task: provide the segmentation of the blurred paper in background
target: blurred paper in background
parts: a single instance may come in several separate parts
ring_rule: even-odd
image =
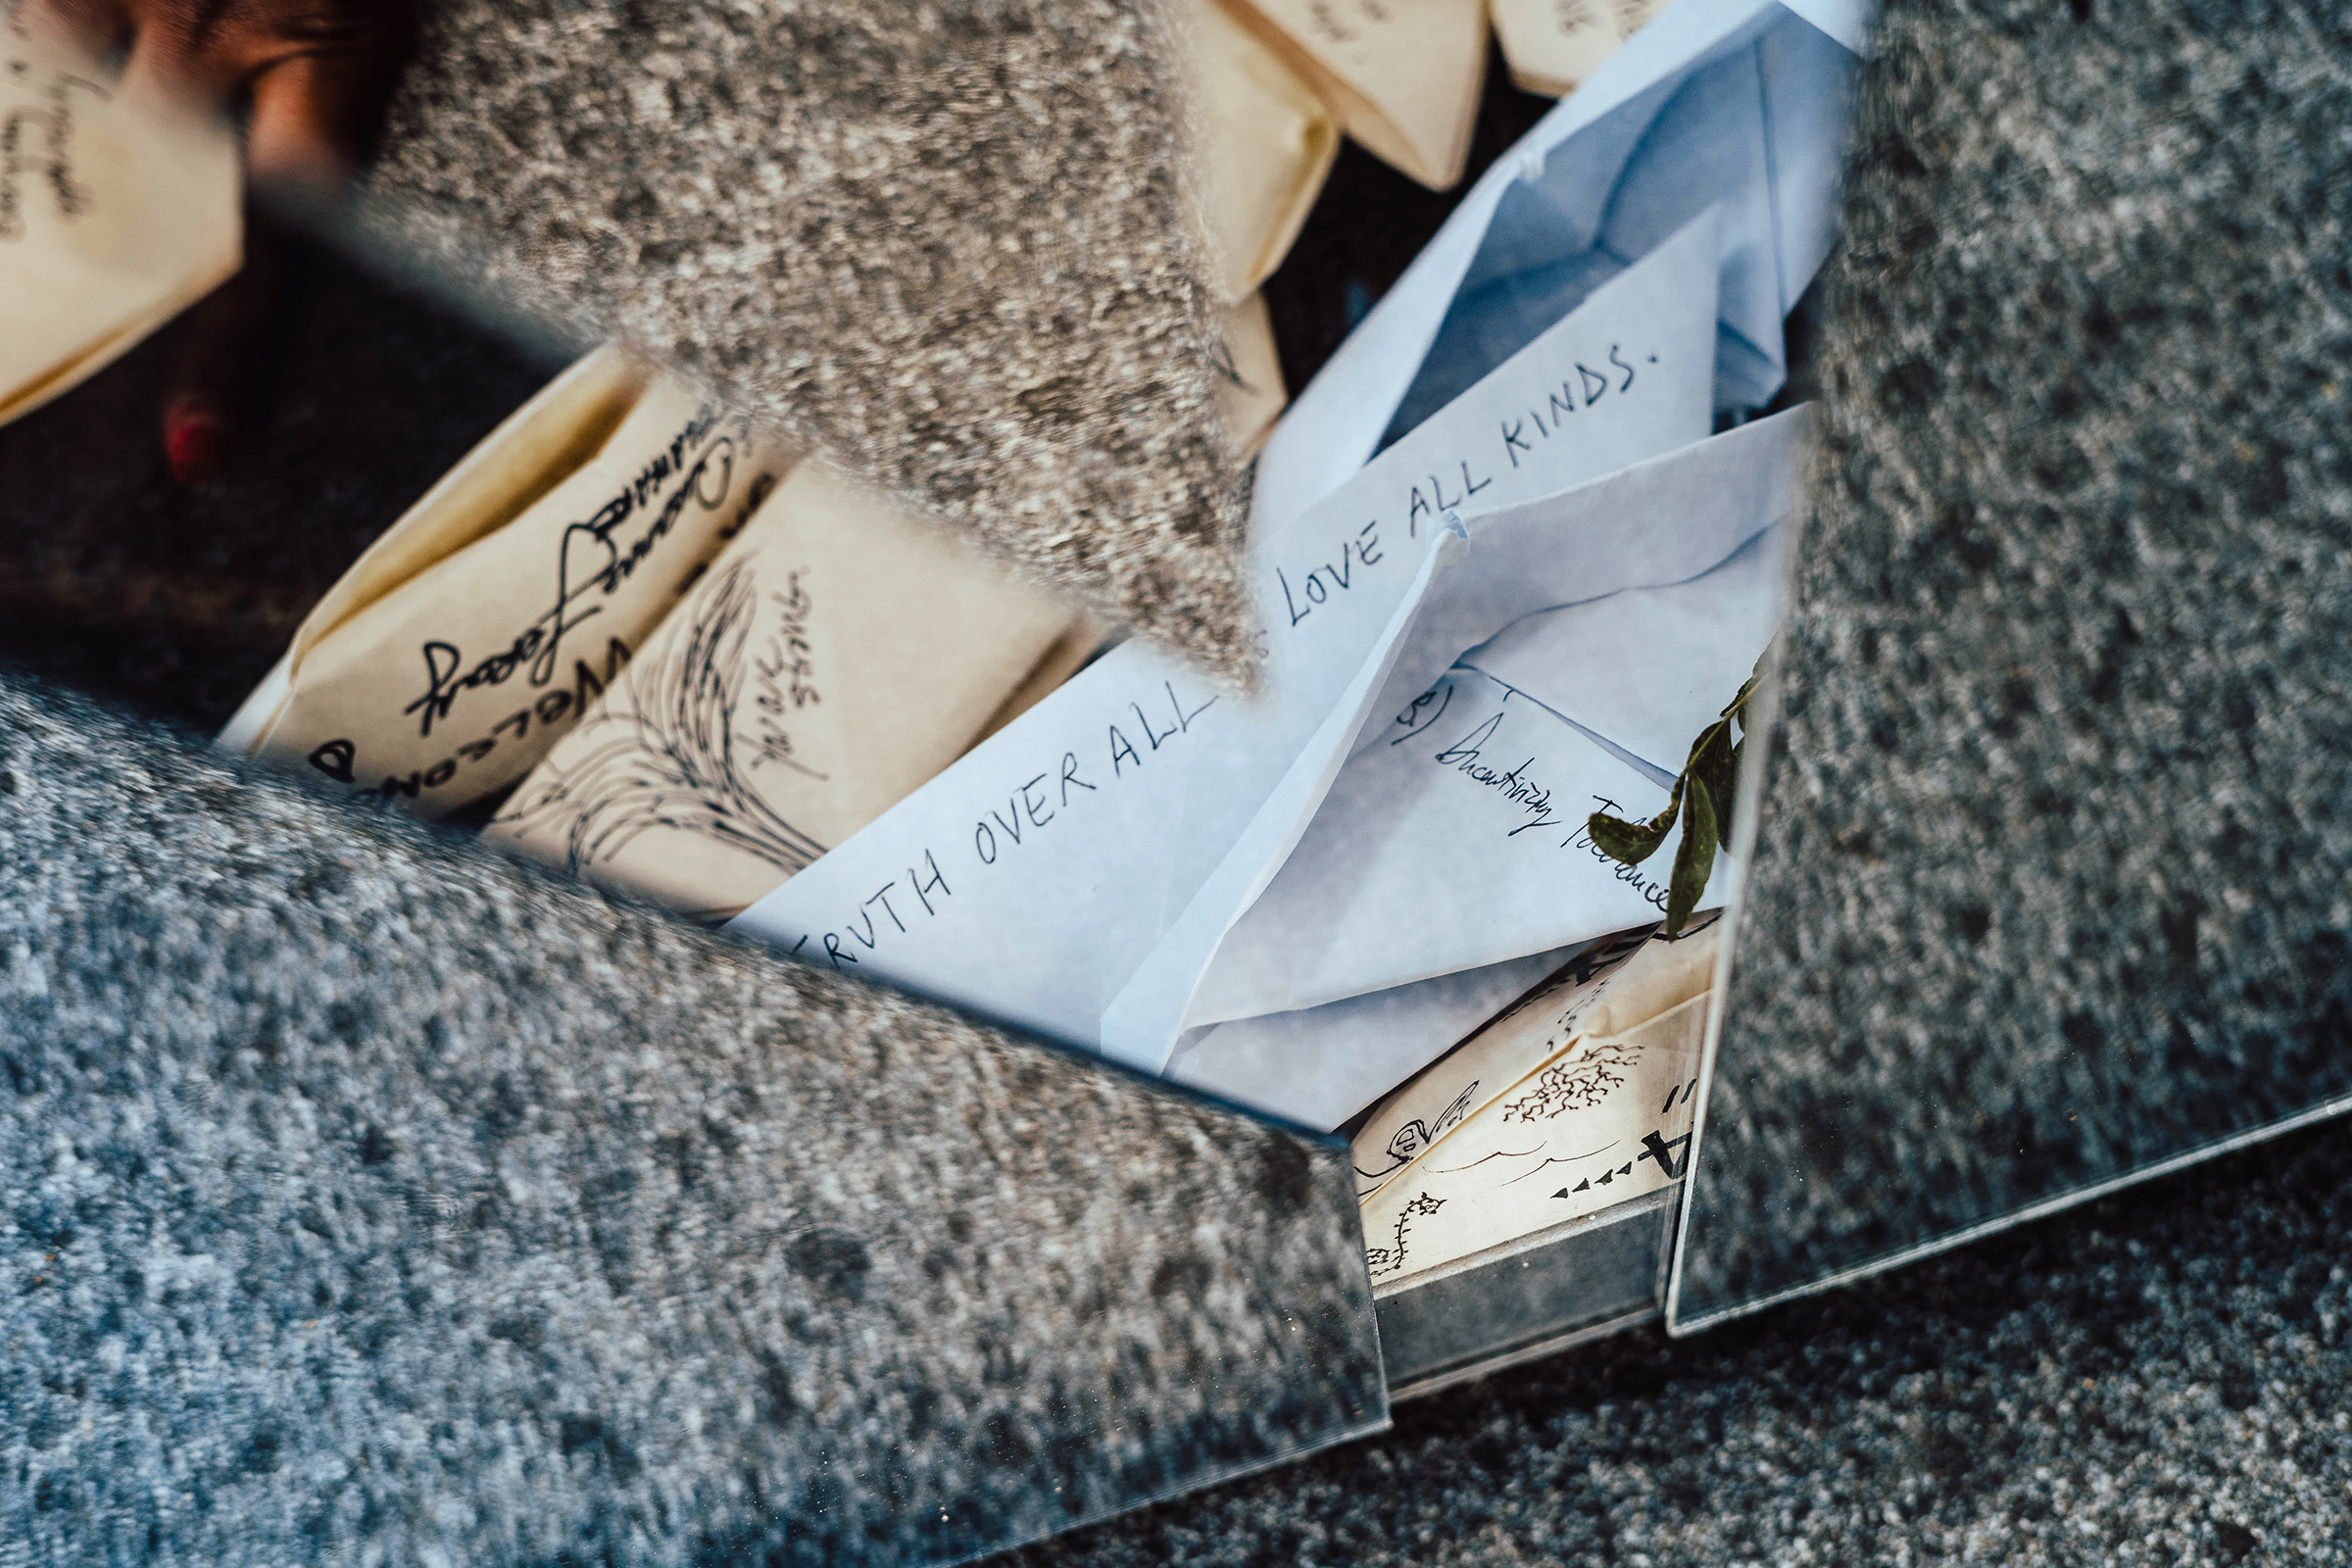
[[[14,17],[0,31],[0,423],[24,415],[77,385],[236,271],[242,252],[237,140],[227,125],[174,101],[157,82],[113,74],[57,39],[33,35]]]
[[[1218,363],[1220,412],[1238,459],[1245,461],[1259,449],[1270,435],[1286,402],[1286,392],[1264,296],[1253,294],[1219,310],[1222,354]]]
[[[1526,91],[1556,97],[1567,95],[1658,11],[1663,0],[1491,0],[1494,25],[1514,84]]]
[[[1716,244],[1703,221],[1609,285],[1453,408],[1368,466],[1317,512],[1256,531],[1250,572],[1269,650],[1255,694],[1220,693],[1178,658],[1135,640],[1113,651],[1048,701],[738,918],[745,929],[886,977],[1157,1070],[1175,1046],[1186,1000],[1229,922],[1297,839],[1322,791],[1311,774],[1343,760],[1354,722],[1328,738],[1340,755],[1308,757],[1423,577],[1449,511],[1474,488],[1483,504],[1542,496],[1705,436],[1714,360]],[[866,948],[863,900],[931,852],[947,866],[955,897]],[[1585,388],[1555,435],[1523,430],[1524,453],[1506,440],[1507,422],[1577,381],[1576,365],[1605,365],[1612,350],[1642,366],[1630,386],[1615,368],[1604,393]],[[1054,790],[1054,817],[1010,837],[1023,784],[1042,775]],[[1124,1037],[1114,1037],[1106,1007],[1132,991],[1139,1002]],[[1447,651],[1426,681],[1494,626]],[[1150,1001],[1135,983],[1150,963]],[[1066,803],[1057,780],[1073,769]]]
[[[1279,267],[1305,220],[1338,153],[1340,129],[1333,116],[1273,49],[1238,22],[1220,0],[1194,0],[1195,61],[1199,76],[1198,116],[1204,137],[1199,156],[1218,297],[1233,301],[1250,292]]]
[[[1484,79],[1489,29],[1484,0],[1235,0],[1236,16],[1251,26],[1337,113],[1346,131],[1381,159],[1433,190],[1449,187],[1461,178]]]

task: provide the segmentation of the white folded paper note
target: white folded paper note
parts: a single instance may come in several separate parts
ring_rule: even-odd
[[[1579,944],[1476,969],[1464,970],[1298,1011],[1255,1016],[1188,1031],[1166,1067],[1163,1076],[1282,1118],[1322,1130],[1334,1129],[1459,1043],[1463,1037],[1574,960],[1594,944]]]
[[[1690,582],[1625,593],[1526,616],[1461,658],[1460,665],[1494,679],[1646,765],[1662,780],[1680,772],[1693,739],[1714,720],[1767,647],[1783,616],[1789,525],[1778,522],[1755,535],[1719,565]]]
[[[1828,254],[1862,17],[1839,0],[1785,8],[1774,0],[1673,0],[1480,178],[1419,257],[1297,399],[1260,459],[1252,505],[1256,528],[1294,517],[1337,488],[1391,436],[1476,380],[1594,289],[1703,211],[1720,203],[1721,334],[1713,406],[1728,411],[1765,406],[1786,378],[1785,319]]]
[[[1483,85],[1488,26],[1484,0],[1235,0],[1238,15],[1257,24],[1259,31],[1338,113],[1345,129],[1369,151],[1412,178],[1435,189],[1446,189],[1461,178]]]
[[[1712,383],[1717,242],[1711,218],[1700,220],[1602,289],[1425,426],[1398,442],[1308,515],[1259,523],[1249,564],[1267,650],[1255,695],[1220,694],[1176,658],[1137,642],[1120,647],[860,833],[746,911],[736,923],[806,956],[869,977],[885,977],[1082,1045],[1108,1044],[1123,1057],[1156,1071],[1175,1043],[1184,998],[1218,937],[1289,851],[1358,726],[1354,710],[1379,691],[1394,623],[1435,566],[1441,518],[1457,509],[1541,496],[1705,435]],[[947,890],[919,919],[887,915],[883,896],[918,874]],[[1151,958],[1153,975],[1124,1036],[1106,1037],[1104,1011]]]
[[[1464,520],[1468,539],[1443,559],[1397,639],[1396,659],[1304,834],[1196,975],[1179,1028],[1301,1008],[1595,937],[1664,913],[1668,859],[1629,868],[1605,857],[1584,831],[1592,809],[1640,820],[1666,808],[1667,785],[1629,764],[1607,741],[1478,670],[1456,668],[1426,685],[1460,654],[1551,603],[1597,603],[1707,574],[1740,554],[1791,509],[1810,415],[1801,409],[1756,422],[1563,494]],[[1736,696],[1763,642],[1687,641],[1675,596],[1644,595],[1646,617],[1617,618],[1641,649],[1630,677],[1638,689],[1713,692],[1705,723]],[[1743,619],[1769,633],[1778,616],[1778,580],[1753,580]],[[1571,696],[1584,677],[1572,666],[1554,671],[1555,689]]]
[[[706,919],[730,916],[864,825],[959,755],[1073,627],[1074,613],[1042,591],[1016,582],[975,551],[821,463],[805,463],[784,479],[585,716],[524,779],[483,834],[486,842],[525,853],[605,884],[630,888]],[[902,896],[910,910],[923,897],[919,887]]]
[[[1475,672],[1456,670],[1432,687],[1424,726],[1349,759],[1306,834],[1271,884],[1233,928],[1204,976],[1184,1023],[1188,1027],[1315,1006],[1555,947],[1665,913],[1670,854],[1632,868],[1607,858],[1590,842],[1584,819],[1595,808],[1638,821],[1665,809],[1668,790],[1639,775],[1576,729]]]
[[[230,125],[184,103],[160,81],[131,73],[118,78],[67,40],[13,24],[0,25],[0,424],[27,413],[92,375],[237,270],[242,253],[237,139]]]
[[[587,356],[499,427],[377,540],[304,621],[286,658],[221,733],[222,748],[276,757],[389,804],[438,817],[518,780],[603,693],[700,569],[774,486],[787,462],[753,436],[746,421],[608,348]]]

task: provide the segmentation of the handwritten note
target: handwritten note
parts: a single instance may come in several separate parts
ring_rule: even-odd
[[[846,971],[890,978],[1084,1046],[1103,1042],[1102,1013],[1239,846],[1243,884],[1280,844],[1241,846],[1245,832],[1348,691],[1429,566],[1431,543],[1446,511],[1540,495],[1704,435],[1714,352],[1714,235],[1702,222],[1631,270],[1422,429],[1398,442],[1310,514],[1259,531],[1250,564],[1266,651],[1258,692],[1248,698],[1214,689],[1177,659],[1142,643],[1125,644],[858,834],[739,916],[738,925]],[[953,892],[904,930],[865,921],[869,899],[933,862]],[[1175,1014],[1157,1040],[1131,1039],[1124,1055],[1156,1070],[1175,1042]]]
[[[1711,934],[1687,939],[1650,974],[1627,967],[1602,987],[1568,987],[1564,996],[1532,1002],[1497,1023],[1376,1114],[1352,1145],[1359,1182],[1370,1186],[1360,1210],[1372,1277],[1383,1285],[1459,1260],[1667,1186],[1685,1174],[1715,956]]]
[[[116,74],[61,37],[35,32],[23,16],[12,16],[0,28],[0,424],[70,390],[235,272],[240,263],[238,146],[229,125],[187,107],[155,79]]]
[[[1674,0],[1480,177],[1422,253],[1294,402],[1260,458],[1252,505],[1256,520],[1292,518],[1335,490],[1395,432],[1414,426],[1701,213],[1718,211],[1720,346],[1712,403],[1725,412],[1764,407],[1786,379],[1785,319],[1829,252],[1861,29],[1841,0],[1784,6],[1772,0]]]
[[[1220,0],[1195,0],[1191,8],[1193,56],[1201,142],[1198,157],[1216,289],[1228,302],[1246,297],[1276,270],[1291,247],[1337,157],[1340,129],[1332,115],[1277,52],[1237,21]]]
[[[1662,0],[1492,0],[1493,23],[1514,84],[1526,91],[1557,97],[1571,92],[1662,8]]]
[[[1484,77],[1488,27],[1485,0],[1235,0],[1236,15],[1254,28],[1339,114],[1345,129],[1374,155],[1432,189],[1447,189],[1461,178]]]
[[[603,349],[580,364],[515,416],[389,530],[305,622],[284,664],[231,723],[222,743],[277,758],[379,802],[437,817],[519,779],[605,694],[691,579],[777,483],[786,464],[753,438],[746,421]]]
[[[1653,923],[1633,927],[1585,946],[1506,1010],[1499,1010],[1425,1071],[1391,1094],[1351,1139],[1359,1201],[1386,1186],[1436,1143],[1588,1035],[1616,1036],[1709,990],[1719,954],[1719,910],[1696,913],[1680,938],[1662,939]]]
[[[485,841],[535,856],[606,884],[630,888],[707,919],[731,915],[871,820],[960,754],[1042,663],[1066,674],[1074,613],[937,530],[821,464],[807,464],[787,477],[578,724],[527,777],[485,832]],[[875,897],[865,913],[886,924],[914,915],[947,885],[936,860]]]
[[[1475,670],[1449,669],[1460,653],[1539,611],[1686,581],[1727,562],[1791,509],[1809,413],[1798,409],[1561,493],[1467,518],[1460,545],[1437,557],[1427,583],[1393,633],[1386,667],[1322,733],[1324,791],[1271,801],[1253,831],[1275,847],[1246,886],[1234,865],[1221,928],[1201,908],[1179,965],[1157,954],[1106,1017],[1105,1039],[1121,1028],[1181,1031],[1224,1019],[1292,1010],[1600,935],[1663,909],[1665,865],[1623,867],[1584,837],[1585,817],[1606,800],[1644,817],[1666,806],[1666,776],[1646,773],[1619,748]],[[1643,681],[1678,690],[1689,658],[1677,617],[1663,612],[1642,636]],[[1720,682],[1719,710],[1748,672],[1743,664],[1699,675],[1699,686]],[[1764,614],[1778,617],[1778,583],[1757,585]],[[1296,811],[1278,837],[1274,810]]]
[[[1530,699],[1648,768],[1653,778],[1669,778],[1681,769],[1692,741],[1718,714],[1768,645],[1783,618],[1789,523],[1774,523],[1745,542],[1719,565],[1687,582],[1632,591],[1526,616],[1463,657],[1460,663]],[[1797,493],[1796,477],[1784,469],[1788,495]]]
[[[1645,919],[1664,917],[1668,858],[1633,868],[1609,859],[1590,842],[1585,819],[1596,808],[1639,820],[1664,809],[1668,793],[1542,708],[1475,672],[1455,670],[1400,714],[1396,735],[1349,760],[1290,860],[1221,945],[1187,1016],[1187,1027],[1314,1005],[1560,946]]]

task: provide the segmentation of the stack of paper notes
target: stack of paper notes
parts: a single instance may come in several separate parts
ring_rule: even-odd
[[[1584,819],[1599,804],[1631,818],[1660,811],[1681,754],[1743,682],[1778,620],[1778,571],[1804,441],[1801,409],[1711,437],[1720,227],[1711,212],[1607,285],[1467,394],[1287,525],[1261,527],[1250,553],[1267,644],[1258,690],[1247,698],[1212,686],[1178,657],[1139,641],[1122,645],[741,916],[741,924],[843,971],[897,980],[1157,1071],[1225,1023],[1308,1013],[1363,996],[1514,960],[1657,917],[1664,872],[1617,866],[1591,846]],[[1312,1028],[1271,1077],[1203,1085],[1287,1113],[1352,1114],[1319,1088],[1326,1062],[1356,1051],[1351,1031]],[[1432,1038],[1364,1098],[1382,1093],[1460,1037]],[[910,874],[942,885],[911,918],[900,911]],[[1591,677],[1595,655],[1636,673],[1631,692]],[[1721,624],[1693,636],[1693,613]]]
[[[764,502],[587,715],[558,742],[489,825],[485,837],[594,879],[638,890],[705,919],[730,915],[856,832],[1029,702],[1057,685],[1093,652],[1098,637],[1052,597],[1012,581],[982,558],[820,464],[798,466]]]
[[[1475,186],[1436,239],[1275,427],[1257,461],[1247,563],[1263,654],[1252,690],[1222,688],[1174,651],[1132,639],[1099,656],[1096,631],[879,495],[764,445],[750,426],[611,352],[590,357],[518,414],[387,534],[318,610],[227,736],[360,795],[432,812],[495,807],[490,841],[752,933],[838,973],[902,985],[1215,1094],[1328,1130],[1357,1119],[1369,1253],[1383,1281],[1441,1267],[1678,1179],[1686,1161],[1720,934],[1711,918],[1664,939],[1670,856],[1626,865],[1592,841],[1592,813],[1639,821],[1664,809],[1692,742],[1740,691],[1783,619],[1810,415],[1768,409],[1788,375],[1784,321],[1829,249],[1846,94],[1861,41],[1769,0],[1674,0]],[[1320,66],[1366,94],[1386,78],[1335,37]],[[1290,100],[1271,139],[1312,163],[1312,111]],[[1482,11],[1414,13],[1436,59]],[[1441,167],[1451,145],[1390,105],[1390,130]],[[1699,900],[1710,910],[1737,903],[1739,860],[1721,855]],[[1278,212],[1287,173],[1230,211]],[[1236,437],[1272,410],[1236,394]],[[1348,9],[1263,5],[1297,21]]]
[[[1670,940],[1645,927],[1598,942],[1381,1105],[1351,1140],[1370,1266],[1376,1284],[1391,1284],[1560,1226],[1679,1180],[1687,1162],[1708,1002],[1720,956],[1720,919],[1707,914]]]
[[[436,817],[504,796],[489,841],[711,919],[729,916],[865,824],[977,740],[1054,687],[1096,650],[1102,636],[1068,609],[863,486],[759,439],[748,423],[611,347],[583,359],[502,425],[376,542],[304,621],[289,652],[221,734],[224,748],[266,756],[367,800]]]
[[[147,57],[134,52],[131,72],[112,71],[63,37],[33,30],[30,7],[19,18],[12,6],[9,24],[0,27],[0,424],[75,387],[237,270],[241,255],[237,141],[231,126],[187,108],[158,80],[141,73]]]
[[[1674,0],[1478,181],[1422,256],[1286,413],[1258,459],[1247,561],[1264,655],[1250,693],[1217,687],[1174,652],[1128,641],[737,916],[735,926],[838,972],[904,985],[1218,1095],[1329,1129],[1380,1102],[1597,940],[1661,917],[1670,857],[1626,866],[1592,841],[1592,812],[1639,820],[1661,811],[1692,742],[1743,686],[1782,619],[1807,449],[1807,410],[1766,413],[1788,378],[1785,321],[1828,253],[1860,24],[1760,0]],[[1610,1062],[1650,1062],[1607,1115],[1640,1103],[1671,1158],[1625,1157],[1548,1188],[1538,1205],[1430,1188],[1454,1240],[1420,1253],[1465,1256],[1680,1174],[1692,1076],[1707,1021],[1703,988],[1606,1030]],[[1723,855],[1700,905],[1733,903],[1740,862]]]

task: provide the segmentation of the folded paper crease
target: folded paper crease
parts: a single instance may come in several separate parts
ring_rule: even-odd
[[[836,0],[607,0],[579,7],[549,0],[450,0],[428,10],[416,54],[396,94],[362,212],[364,237],[496,309],[581,346],[616,336],[705,383],[785,439],[947,520],[1025,571],[1231,677],[1246,666],[1243,602],[1235,567],[1242,497],[1237,454],[1219,421],[1218,319],[1183,166],[1186,82],[1170,20],[1154,0],[872,7]]]

